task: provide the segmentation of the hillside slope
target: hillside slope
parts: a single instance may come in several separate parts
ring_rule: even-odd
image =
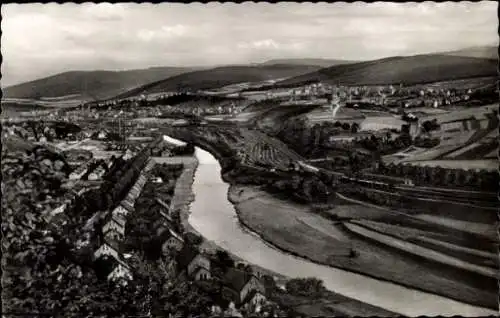
[[[306,58],[299,58],[295,59],[275,59],[264,62],[259,65],[274,65],[278,64],[299,65],[311,65],[323,67],[329,67],[337,65],[349,64],[358,62],[360,61],[353,61],[333,59]]]
[[[436,54],[429,54],[404,57],[393,57],[377,60],[344,65],[339,65],[326,68],[279,82],[278,85],[291,85],[319,81],[335,84],[359,85],[406,84],[415,84],[467,78],[497,76],[497,60],[467,57],[451,56]]]
[[[207,70],[203,70],[186,73],[148,84],[117,96],[117,98],[125,98],[142,94],[149,94],[167,91],[188,90],[192,91],[203,90],[218,88],[236,83],[251,82],[256,82],[295,76],[318,70],[320,66],[308,65],[272,64],[274,65],[242,66],[225,66]]]
[[[71,71],[40,79],[4,88],[3,93],[4,98],[17,98],[36,99],[51,98],[60,100],[69,99],[102,99],[111,97],[131,89],[145,84],[181,74],[193,70],[193,68],[167,67],[156,67],[147,69],[120,71]]]
[[[498,47],[496,46],[476,46],[478,47],[473,47],[467,48],[460,50],[452,51],[443,53],[443,54],[452,56],[473,57],[477,58],[494,59],[496,60],[498,57]]]

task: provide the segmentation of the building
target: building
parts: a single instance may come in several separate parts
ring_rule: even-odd
[[[130,267],[126,263],[123,256],[119,250],[119,243],[115,240],[109,239],[105,239],[104,243],[94,252],[94,261],[105,261],[106,267],[110,269],[106,274],[107,279],[116,283],[126,285],[127,281],[133,279]]]
[[[264,293],[259,290],[252,290],[243,301],[243,307],[249,312],[255,312],[256,310],[267,302],[267,299]]]
[[[330,143],[347,142],[352,142],[357,137],[354,135],[333,135],[329,137],[329,141]]]
[[[178,252],[181,251],[184,245],[184,241],[183,238],[174,231],[168,228],[167,232],[168,232],[169,236],[166,241],[162,244],[162,251],[165,255],[169,251],[174,250]]]
[[[118,206],[112,211],[112,215],[120,216],[121,217],[126,218],[126,217],[129,213],[133,213],[135,209],[134,209],[133,205],[129,204],[131,203],[125,200],[122,200]]]
[[[125,224],[124,219],[118,216],[113,216],[111,213],[111,216],[105,225],[103,226],[102,231],[105,238],[113,240],[119,241],[123,240],[124,236],[125,228]]]
[[[119,243],[115,240],[105,239],[103,244],[94,252],[94,260],[97,260],[105,256],[115,258],[113,259],[120,260],[121,256],[119,252]]]
[[[115,262],[117,263],[107,277],[108,280],[123,285],[127,285],[128,281],[133,279],[133,277],[130,269],[128,265],[124,262],[120,260],[120,261]]]
[[[159,198],[156,198],[155,202],[157,203],[160,208],[160,214],[164,217],[170,219],[170,217],[169,213],[170,209],[169,205]]]
[[[411,122],[410,123],[409,133],[412,138],[415,138],[420,132],[420,125],[418,119]]]
[[[86,173],[88,169],[88,164],[85,164],[79,167],[70,174],[69,177],[70,180],[78,180],[82,178]]]
[[[186,244],[183,249],[179,253],[177,258],[178,260],[178,264],[181,270],[185,270],[188,276],[195,280],[204,280],[211,279],[210,264],[210,259],[203,253],[202,253],[193,247]]]
[[[99,165],[97,168],[88,175],[88,180],[97,180],[101,178],[106,172],[106,170],[103,166]]]
[[[238,306],[243,306],[248,304],[252,305],[256,305],[265,300],[265,287],[259,278],[253,273],[247,271],[234,268],[230,268],[223,277],[224,286],[223,291],[223,296],[231,300]]]

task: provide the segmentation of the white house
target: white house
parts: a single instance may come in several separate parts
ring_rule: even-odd
[[[124,218],[131,212],[133,212],[133,206],[127,201],[123,200],[112,212],[113,217],[114,216],[118,216]]]
[[[252,312],[259,312],[261,307],[266,303],[267,299],[265,295],[263,294],[261,290],[253,290],[243,301],[243,305],[247,311]]]
[[[69,177],[70,180],[76,180],[81,179],[81,178],[87,171],[87,166],[84,166],[77,169],[70,174]]]
[[[120,222],[113,217],[103,226],[102,231],[105,237],[111,239],[120,241],[123,239],[124,235],[125,228],[124,226],[124,222]]]
[[[88,179],[89,180],[97,180],[101,178],[105,173],[106,172],[104,168],[102,166],[98,166],[93,172],[89,174]]]
[[[127,149],[122,157],[123,160],[127,160],[133,157],[133,152],[128,149]]]
[[[97,259],[101,257],[106,255],[112,257],[116,260],[118,261],[120,259],[119,256],[118,251],[114,248],[107,242],[105,241],[94,253],[94,259]]]
[[[133,277],[129,267],[124,262],[118,261],[118,263],[113,270],[108,276],[107,278],[108,280],[126,285],[128,281],[133,279]]]
[[[107,134],[108,135],[106,131],[99,131],[97,137],[97,139],[102,139],[100,140],[107,138]]]

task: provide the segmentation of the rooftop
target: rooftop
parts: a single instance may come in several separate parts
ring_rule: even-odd
[[[246,271],[234,268],[230,268],[226,273],[223,278],[223,280],[226,286],[238,292],[242,290],[243,288],[254,275],[252,273],[246,272]]]

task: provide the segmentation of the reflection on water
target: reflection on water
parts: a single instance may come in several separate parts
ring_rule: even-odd
[[[323,280],[326,287],[331,290],[349,297],[408,316],[427,315],[451,315],[474,316],[493,315],[498,314],[492,310],[476,307],[438,296],[410,289],[390,283],[381,281],[342,270],[316,264],[284,253],[268,245],[255,235],[248,233],[238,223],[233,206],[227,199],[228,185],[222,181],[220,173],[220,166],[214,157],[209,153],[196,147],[196,155],[200,163],[195,174],[193,188],[195,199],[191,206],[191,213],[189,221],[195,229],[208,239],[213,241],[223,248],[249,262],[290,277],[317,277]]]

